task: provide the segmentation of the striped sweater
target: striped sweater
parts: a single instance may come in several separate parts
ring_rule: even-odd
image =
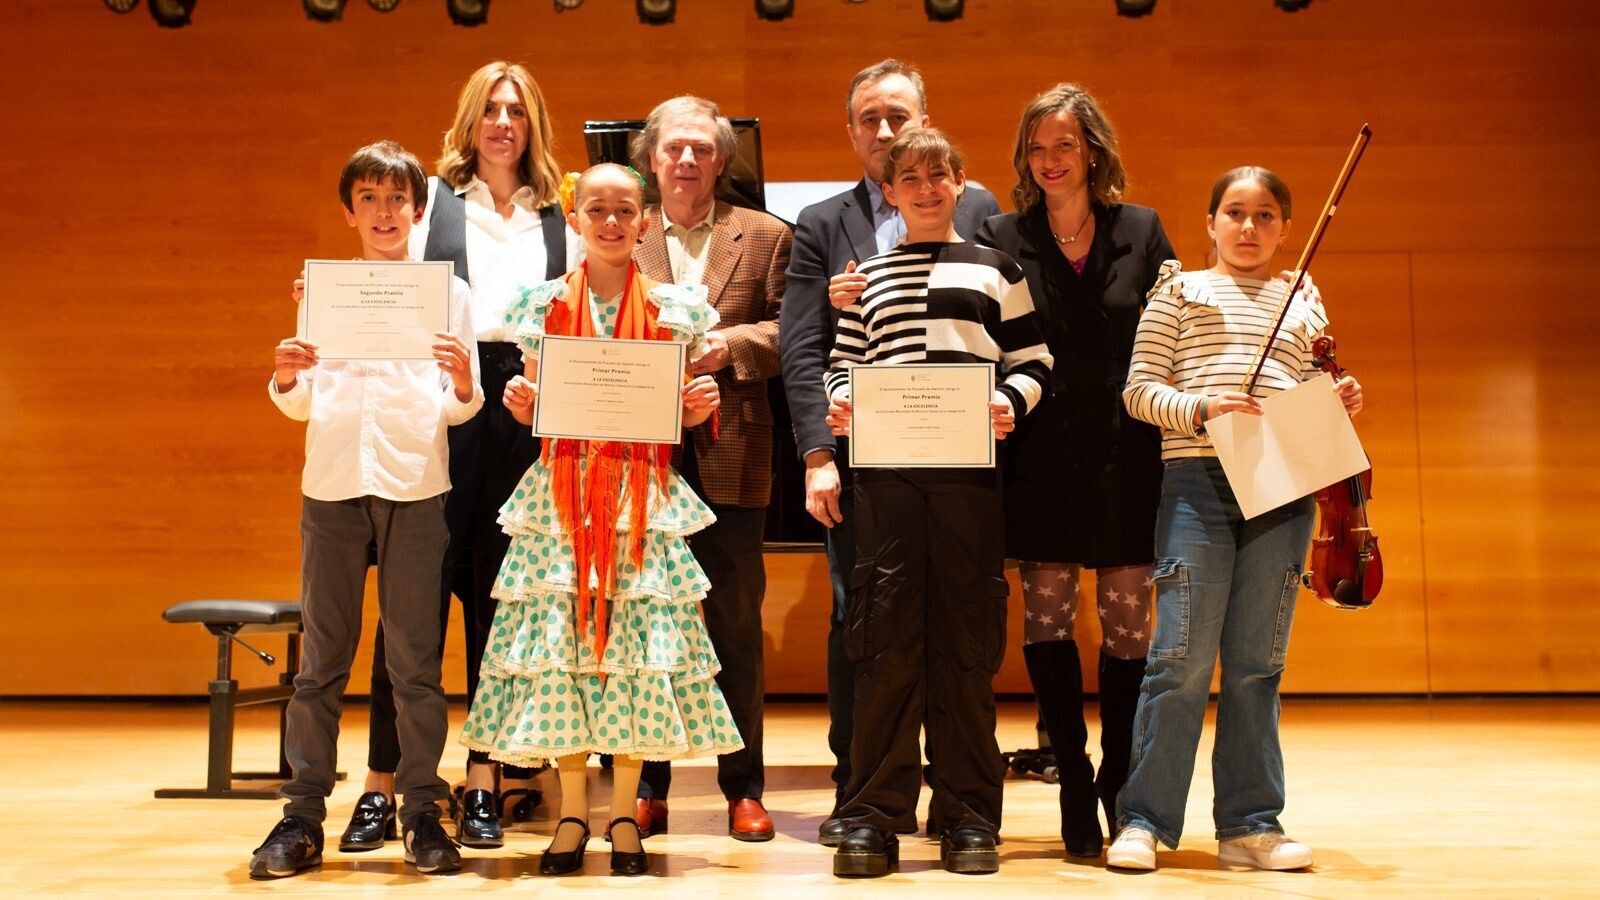
[[[1240,390],[1249,373],[1262,337],[1272,325],[1288,285],[1283,282],[1234,278],[1210,271],[1182,272],[1177,260],[1164,262],[1158,280],[1147,296],[1147,306],[1139,322],[1123,399],[1131,416],[1163,428],[1162,459],[1216,455],[1208,436],[1196,433],[1194,418],[1203,396]],[[1312,343],[1328,323],[1316,290],[1297,295],[1272,345],[1253,393],[1258,399],[1283,390],[1319,374],[1312,360]]]
[[[1034,408],[1049,388],[1052,358],[1042,335],[1023,273],[1014,261],[999,251],[968,242],[930,243],[907,244],[866,260],[858,269],[869,281],[860,298],[841,312],[825,383],[829,396],[849,399],[849,369],[855,365],[871,365],[986,362],[998,364],[997,389],[1009,400],[1018,419]]]

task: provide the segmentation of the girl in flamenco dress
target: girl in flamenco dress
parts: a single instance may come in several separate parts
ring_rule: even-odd
[[[539,866],[542,875],[580,871],[589,835],[585,763],[592,752],[614,756],[613,789],[608,828],[612,874],[637,875],[650,868],[633,815],[641,762],[731,753],[743,744],[714,679],[719,668],[699,606],[710,585],[684,538],[714,522],[713,514],[669,466],[671,445],[551,438],[501,511],[500,522],[512,539],[493,592],[500,601],[483,660],[482,680],[460,740],[502,762],[528,765],[554,759],[562,790],[560,822]],[[602,163],[563,185],[568,224],[584,238],[588,258],[579,268],[559,279],[524,288],[507,316],[525,357],[525,373],[508,383],[503,401],[520,423],[532,423],[539,349],[545,335],[676,341],[688,344],[690,360],[701,352],[704,335],[719,319],[700,288],[652,283],[636,270],[630,255],[645,226],[641,180],[630,168]],[[681,391],[684,428],[714,416],[720,394],[710,375],[687,380]]]

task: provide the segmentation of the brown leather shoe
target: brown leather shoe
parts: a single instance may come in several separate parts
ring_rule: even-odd
[[[757,842],[772,840],[775,835],[774,823],[760,801],[755,799],[743,799],[729,802],[729,832],[732,837],[740,841]]]
[[[668,832],[668,808],[666,800],[651,798],[638,798],[637,803],[636,821],[641,839]]]

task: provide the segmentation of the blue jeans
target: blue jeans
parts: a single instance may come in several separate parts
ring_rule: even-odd
[[[1156,534],[1156,626],[1135,720],[1130,775],[1118,798],[1118,827],[1146,827],[1166,846],[1176,848],[1183,829],[1185,807],[1215,665],[1220,651],[1222,670],[1212,768],[1214,784],[1213,816],[1218,840],[1282,830],[1278,820],[1285,800],[1283,765],[1278,733],[1280,680],[1284,670],[1296,597],[1313,521],[1314,502],[1308,496],[1246,521],[1216,458],[1185,458],[1166,463]]]

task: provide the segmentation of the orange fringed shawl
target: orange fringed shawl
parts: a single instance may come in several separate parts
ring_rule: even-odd
[[[638,572],[642,567],[651,480],[665,491],[672,445],[546,438],[541,457],[552,474],[552,490],[559,520],[572,540],[577,591],[577,623],[579,635],[585,635],[591,615],[595,624],[593,648],[597,661],[603,660],[608,636],[609,600],[614,585],[616,537],[624,475],[626,471],[631,529],[627,548],[629,560]],[[657,323],[657,316],[645,297],[654,285],[631,264],[612,337],[639,340],[671,340],[671,331]],[[544,323],[547,335],[598,337],[588,301],[586,263],[564,277],[568,290],[567,300],[553,303]],[[590,571],[596,575],[597,585],[591,590]]]

